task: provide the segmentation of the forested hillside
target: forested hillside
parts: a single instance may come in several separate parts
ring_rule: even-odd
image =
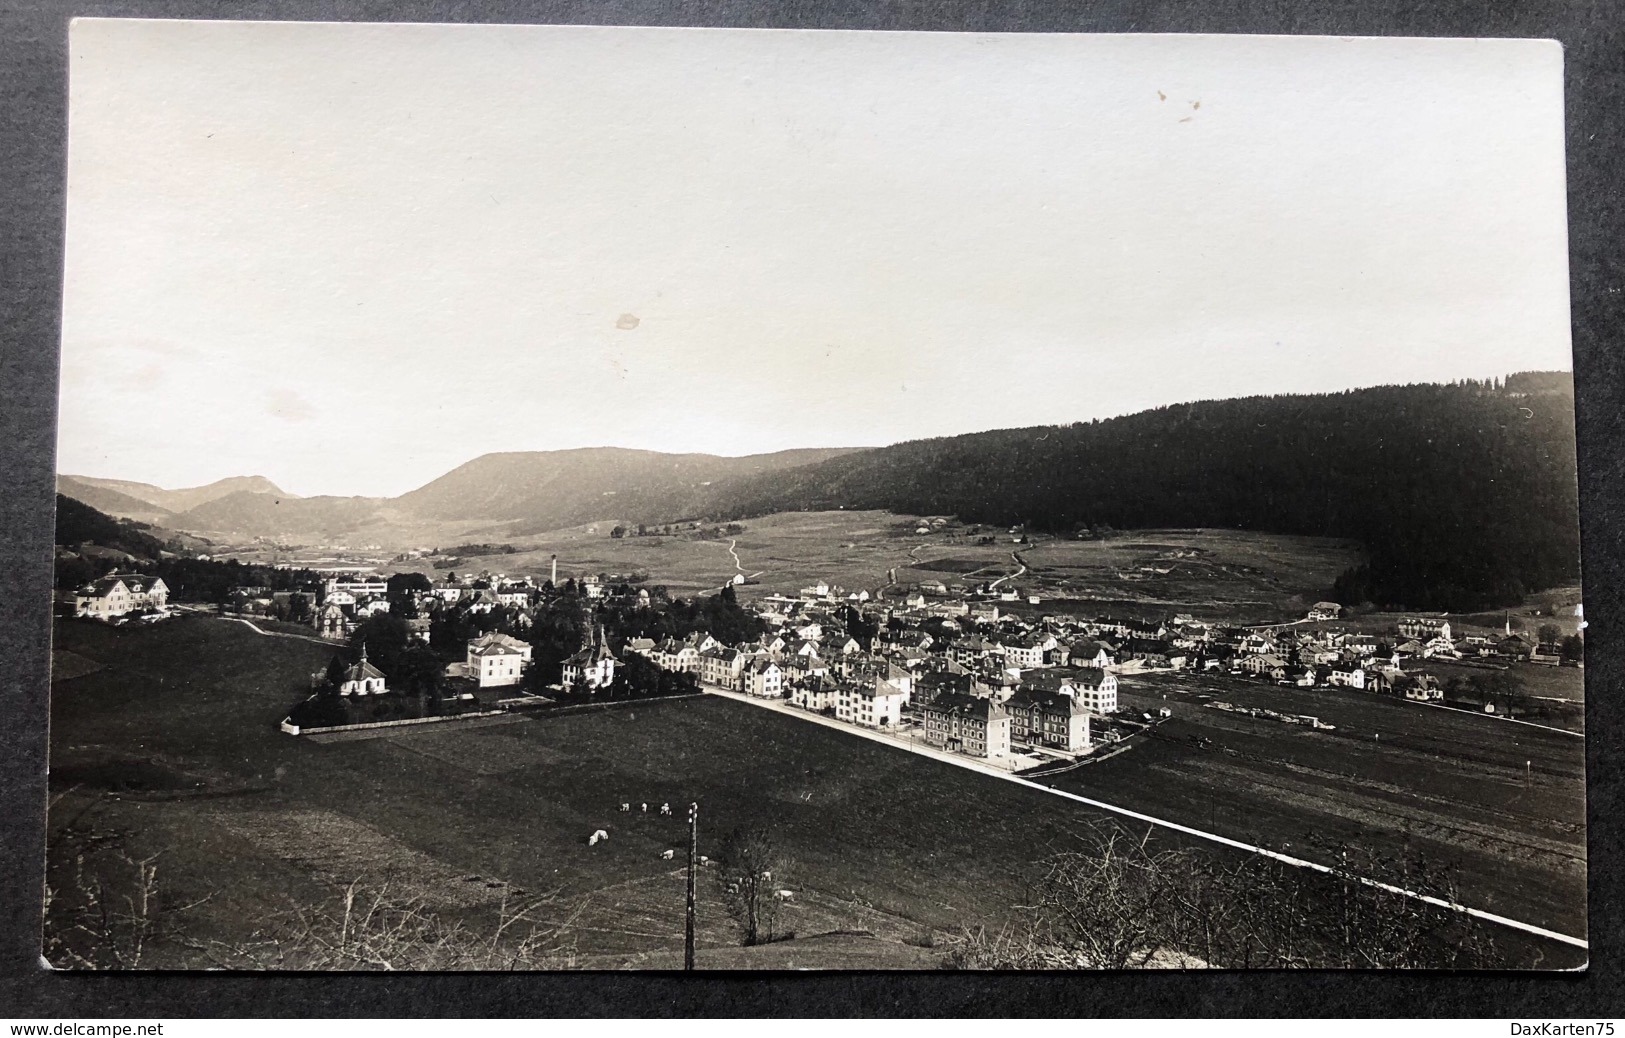
[[[1336,592],[1344,601],[1455,610],[1512,604],[1527,592],[1578,578],[1579,546],[1572,382],[1566,373],[1532,373],[1493,383],[1384,387],[1324,395],[1248,398],[1177,405],[1113,419],[1063,426],[1005,430],[905,443],[713,487],[711,518],[728,519],[795,509],[883,509],[912,514],[954,514],[964,519],[1066,534],[1092,528],[1218,527],[1359,539],[1369,548],[1370,565],[1340,578]]]
[[[72,498],[59,493],[56,498],[56,545],[64,547],[74,547],[87,544],[124,553],[142,560],[157,560],[164,549],[164,541],[150,534],[144,524],[126,520],[116,519]]]

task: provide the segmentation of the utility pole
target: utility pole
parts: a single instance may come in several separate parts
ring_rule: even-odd
[[[698,863],[698,803],[691,803],[689,811],[689,822],[690,832],[687,879],[684,971],[693,971],[695,967],[696,889],[696,874]]]

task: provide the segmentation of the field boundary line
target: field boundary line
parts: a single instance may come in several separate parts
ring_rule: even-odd
[[[704,686],[706,692],[728,699],[812,721],[879,743],[928,757],[1109,812],[1236,849],[1259,855],[1292,866],[1330,875],[1336,875],[1334,868],[1262,847],[1049,786],[981,764],[970,758],[957,759],[954,755],[908,744],[856,726],[785,707],[728,690]],[[1366,877],[1351,877],[1364,885],[1589,951],[1587,940]]]

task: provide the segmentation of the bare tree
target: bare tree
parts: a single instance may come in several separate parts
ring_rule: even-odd
[[[493,924],[476,928],[463,921],[448,921],[428,907],[421,897],[396,895],[386,884],[371,888],[356,880],[332,901],[311,905],[295,905],[272,919],[247,941],[206,950],[237,967],[307,970],[527,970],[573,968],[577,954],[568,934],[573,918],[554,920],[543,919],[544,911],[558,904],[551,895],[520,900],[502,899]]]
[[[77,845],[69,849],[66,861],[50,872],[44,890],[43,955],[55,966],[82,969],[139,969],[157,932],[159,909],[156,858],[134,859],[120,849],[99,853],[94,840],[80,835]]]
[[[790,863],[777,847],[769,830],[751,827],[733,830],[723,841],[718,856],[727,904],[744,931],[744,945],[749,946],[774,940],[780,902],[775,892],[784,888]]]
[[[1147,832],[1138,838],[1117,823],[1103,822],[1078,835],[1080,845],[1038,862],[1030,896],[1003,929],[966,931],[949,962],[961,968],[1122,968],[1200,966],[1235,968],[1474,968],[1497,964],[1495,948],[1485,929],[1467,914],[1386,888],[1398,888],[1458,906],[1455,870],[1410,853],[1392,857],[1348,846],[1322,847],[1336,863],[1326,874],[1255,856],[1216,855],[1196,848],[1158,849]]]
[[[155,965],[173,968],[263,968],[309,970],[519,970],[573,968],[577,958],[570,931],[583,905],[559,917],[560,900],[553,895],[501,899],[488,921],[450,920],[434,911],[421,897],[399,895],[386,884],[371,886],[358,879],[332,897],[315,903],[293,903],[266,916],[246,938],[198,940],[185,924],[185,913],[210,898],[183,904],[170,903],[161,887],[157,857],[134,858],[125,850],[125,833],[71,828],[55,838],[45,893],[44,955],[54,965],[77,969],[131,969]]]

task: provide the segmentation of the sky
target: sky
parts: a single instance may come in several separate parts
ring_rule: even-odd
[[[295,494],[398,495],[486,452],[613,446],[737,455],[797,447],[864,446],[993,428],[1092,420],[1182,401],[1570,369],[1560,48],[1549,41],[874,33],[806,31],[82,20],[72,23],[67,240],[58,471],[182,486],[257,473]]]

